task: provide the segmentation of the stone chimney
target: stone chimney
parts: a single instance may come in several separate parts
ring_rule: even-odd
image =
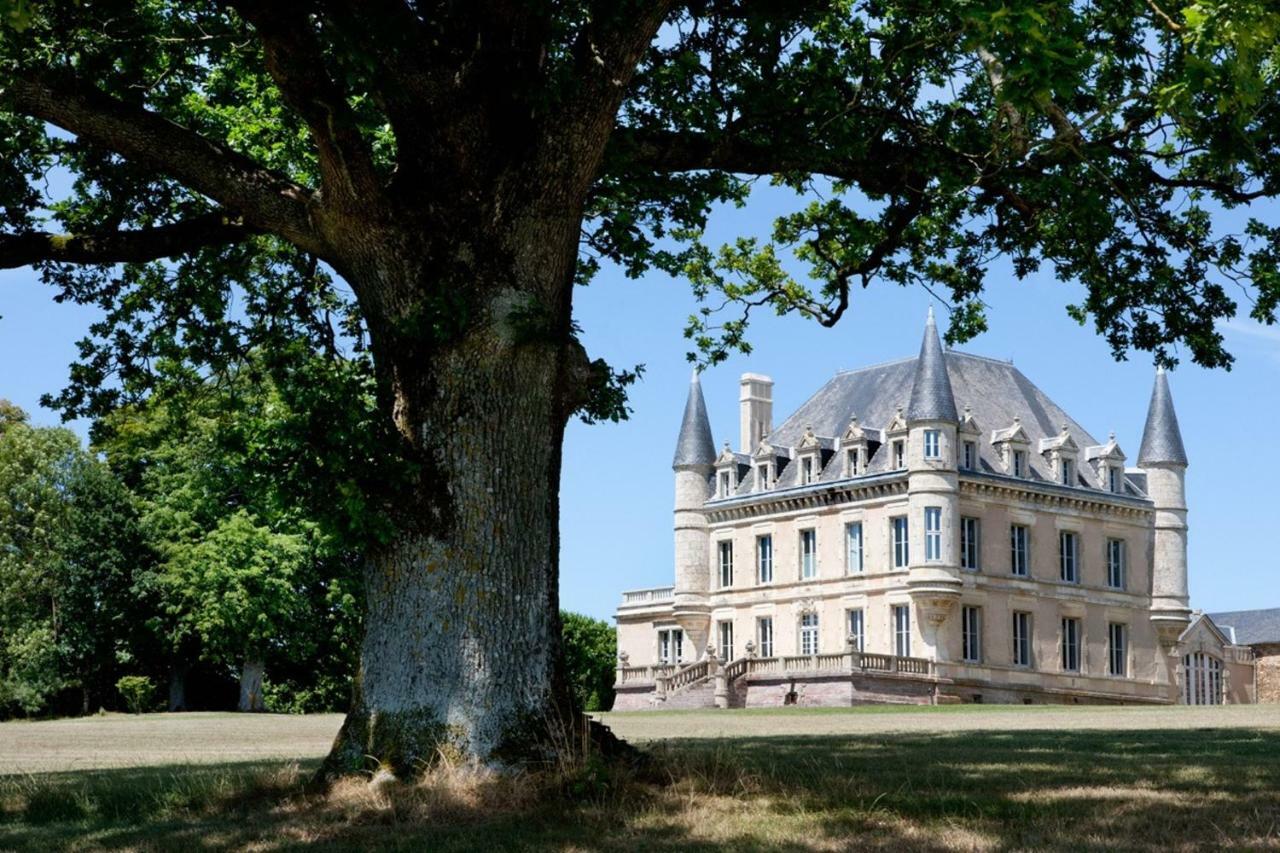
[[[740,378],[740,451],[744,453],[752,453],[763,439],[772,432],[772,392],[773,382],[770,377],[759,374],[745,373]]]

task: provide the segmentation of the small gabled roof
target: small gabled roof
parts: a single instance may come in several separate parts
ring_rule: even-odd
[[[1078,446],[1070,434],[1068,425],[1063,423],[1060,433],[1054,436],[1042,438],[1039,443],[1039,451],[1043,453],[1054,450],[1078,451]]]
[[[1138,457],[1138,465],[1143,466],[1150,464],[1170,464],[1186,466],[1188,461],[1180,432],[1166,373],[1163,368],[1158,368],[1149,405],[1148,413]]]
[[[689,466],[711,466],[716,458],[712,433],[698,373],[694,371],[691,380],[682,422],[673,460],[673,468]]]
[[[908,422],[933,421],[946,421],[954,423],[959,420],[944,355],[936,327],[932,308],[930,306],[919,356],[916,362],[911,394],[907,410]]]
[[[1030,440],[1022,425],[1020,417],[1016,416],[1010,426],[1003,429],[993,430],[991,442],[994,444],[1005,442],[1015,442],[1029,444]]]
[[[1122,462],[1127,458],[1117,443],[1114,432],[1110,432],[1106,445],[1094,445],[1086,448],[1085,455],[1086,460],[1093,461],[1101,459]]]
[[[971,406],[965,404],[961,417],[959,427],[959,432],[963,434],[977,435],[981,435],[982,429],[973,417]]]

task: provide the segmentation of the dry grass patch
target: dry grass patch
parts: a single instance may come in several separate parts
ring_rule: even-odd
[[[741,850],[1082,850],[1280,849],[1280,731],[1237,728],[1206,730],[961,731],[685,739],[647,745],[652,765],[641,774],[589,761],[552,772],[502,775],[466,766],[444,764],[414,780],[348,780],[321,797],[307,796],[303,786],[316,761],[129,769],[0,777],[0,849],[237,849],[272,851],[296,849],[656,851]]]

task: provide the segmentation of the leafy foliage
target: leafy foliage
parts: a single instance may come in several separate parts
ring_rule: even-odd
[[[616,630],[607,623],[581,614],[566,611],[561,613],[563,644],[566,668],[578,706],[586,711],[606,711],[612,706],[614,694],[613,687],[616,669]]]
[[[116,688],[130,711],[135,714],[140,714],[150,709],[155,693],[155,685],[149,677],[137,675],[128,675],[120,678],[116,683]]]

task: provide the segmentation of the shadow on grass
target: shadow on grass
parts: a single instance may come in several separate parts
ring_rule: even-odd
[[[264,850],[300,847],[457,850],[567,849],[606,850],[955,849],[1169,849],[1199,847],[1280,847],[1280,731],[1228,730],[967,733],[686,740],[653,746],[658,779],[645,781],[590,768],[569,781],[475,780],[444,785],[397,785],[376,794],[360,783],[322,799],[303,797],[302,788],[311,767],[270,763],[100,771],[0,778],[0,848],[53,850],[76,843],[87,848],[234,849],[252,845]]]

